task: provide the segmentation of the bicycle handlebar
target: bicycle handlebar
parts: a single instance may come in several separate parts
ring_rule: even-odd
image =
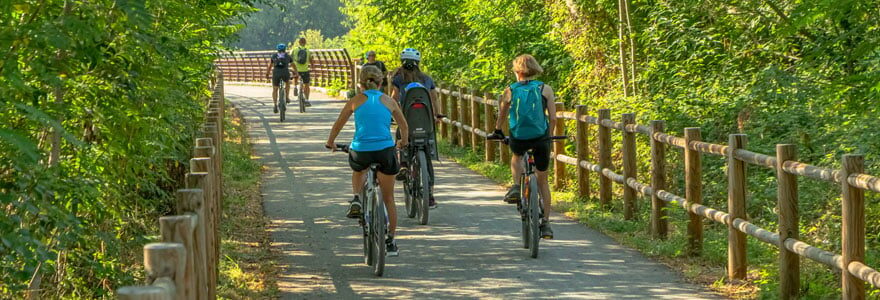
[[[325,148],[327,148],[334,151],[339,151],[347,153],[349,153],[349,148],[350,146],[346,144],[342,144],[336,143],[335,146],[336,147],[332,149],[325,146]]]
[[[490,135],[491,136],[487,136],[486,140],[492,140],[500,142],[505,144],[509,144],[510,140],[510,136],[506,136],[502,138]],[[560,140],[567,139],[570,137],[566,136],[549,136],[550,140]]]

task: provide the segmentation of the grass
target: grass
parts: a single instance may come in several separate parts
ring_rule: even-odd
[[[229,112],[225,121],[227,135],[224,141],[224,194],[223,215],[220,229],[222,238],[221,247],[220,274],[218,292],[219,297],[227,299],[277,299],[279,292],[275,279],[276,275],[275,254],[270,251],[270,238],[267,229],[268,222],[264,214],[260,191],[261,165],[252,158],[252,147],[248,141],[246,125],[234,109]]]

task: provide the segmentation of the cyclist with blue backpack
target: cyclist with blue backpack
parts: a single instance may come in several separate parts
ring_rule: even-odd
[[[421,53],[417,50],[413,48],[405,48],[401,53],[401,67],[396,70],[392,79],[392,88],[391,97],[398,101],[399,105],[403,106],[405,98],[409,90],[414,88],[427,90],[430,99],[431,109],[438,108],[437,103],[438,93],[433,79],[428,75],[422,72],[420,68],[421,60]],[[431,161],[437,158],[436,151],[432,151],[431,156],[427,161],[428,172],[430,180],[429,185],[431,191],[433,191],[434,183],[434,170]],[[401,164],[402,170],[398,174],[396,179],[401,181],[405,179],[408,166],[408,157],[401,157]],[[437,208],[436,201],[432,192],[429,196],[429,208]],[[432,111],[434,122],[438,122],[444,116]]]
[[[534,78],[542,73],[543,69],[533,56],[527,54],[516,57],[513,62],[512,68],[517,80],[506,89],[500,100],[500,111],[492,138],[504,139],[504,134],[501,129],[503,122],[509,120],[510,132],[509,146],[513,155],[511,159],[511,170],[515,183],[506,194],[505,199],[508,203],[516,203],[520,197],[520,175],[525,167],[521,165],[522,156],[529,150],[533,150],[539,192],[543,201],[543,219],[540,225],[541,237],[545,239],[553,239],[553,232],[549,223],[551,196],[548,180],[548,169],[550,161],[550,151],[551,147],[550,130],[556,126],[555,95],[552,87]]]
[[[290,81],[291,79],[290,66],[294,59],[286,52],[286,44],[279,44],[276,46],[277,52],[271,56],[270,62],[267,71],[267,77],[271,71],[273,90],[272,95],[274,107],[273,112],[278,114],[278,91],[280,84],[282,81],[286,84],[285,95],[289,103]]]

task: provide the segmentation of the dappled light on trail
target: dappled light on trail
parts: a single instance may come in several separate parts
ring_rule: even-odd
[[[361,230],[356,221],[344,217],[351,196],[350,171],[345,154],[328,152],[322,146],[344,102],[313,91],[313,105],[306,113],[288,112],[285,123],[279,123],[277,115],[272,113],[271,88],[264,86],[227,86],[227,97],[247,119],[255,153],[265,167],[262,189],[266,214],[269,218],[273,249],[279,254],[279,285],[283,299],[347,299],[368,298],[401,299],[421,298],[496,299],[557,297],[587,299],[709,299],[720,298],[702,288],[684,282],[664,265],[651,261],[635,251],[618,245],[611,239],[556,213],[552,216],[556,239],[542,241],[538,259],[532,259],[523,247],[520,235],[521,225],[515,207],[501,202],[506,189],[451,161],[435,162],[437,176],[436,195],[439,207],[431,211],[429,225],[418,225],[417,220],[405,217],[401,183],[395,184],[399,221],[397,237],[401,255],[387,259],[384,277],[374,277],[370,268],[363,264]],[[343,143],[351,140],[353,121],[349,123],[336,142]]]

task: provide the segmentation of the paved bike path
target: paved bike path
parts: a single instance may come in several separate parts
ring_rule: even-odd
[[[271,221],[272,248],[280,254],[278,282],[284,299],[523,299],[546,298],[595,299],[716,299],[720,297],[698,286],[686,283],[666,266],[652,261],[635,251],[618,245],[612,239],[573,221],[556,216],[554,223],[555,239],[541,242],[539,257],[533,260],[521,246],[519,218],[514,207],[501,202],[505,190],[484,177],[453,162],[435,163],[437,177],[436,194],[440,207],[431,211],[429,225],[423,226],[401,214],[397,235],[401,256],[387,259],[385,277],[375,277],[363,262],[361,232],[356,222],[344,216],[351,193],[350,172],[345,155],[324,150],[323,145],[343,102],[315,92],[311,95],[313,106],[304,114],[289,110],[286,122],[279,124],[277,114],[273,114],[269,87],[226,85],[226,94],[247,120],[255,154],[265,167],[262,186],[266,214]],[[353,128],[351,120],[337,141],[350,142]],[[399,213],[403,211],[400,183],[396,187]]]

